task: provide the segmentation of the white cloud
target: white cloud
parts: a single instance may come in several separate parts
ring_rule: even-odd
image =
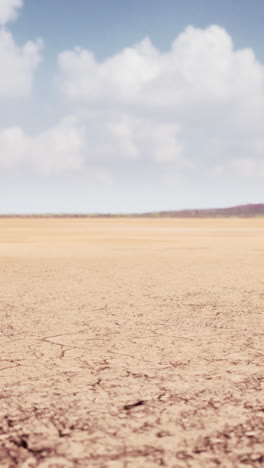
[[[18,14],[18,10],[23,6],[23,0],[0,0],[0,25],[3,25],[7,23],[16,19]]]
[[[68,170],[78,170],[85,167],[87,163],[95,164],[99,163],[103,164],[115,160],[153,160],[160,162],[182,161],[183,155],[183,149],[178,137],[180,130],[176,125],[155,124],[143,119],[129,118],[125,116],[109,122],[101,122],[98,128],[92,127],[90,133],[88,127],[73,117],[65,118],[55,126],[35,136],[26,134],[19,126],[0,130],[0,167],[11,167],[28,164],[45,173],[58,172]]]
[[[42,42],[38,40],[34,42],[27,42],[22,48],[16,45],[10,32],[4,30],[0,30],[0,66],[1,70],[0,77],[0,99],[5,99],[25,97],[30,96],[35,71],[41,59],[41,54]]]
[[[74,105],[77,112],[88,110],[92,119],[97,119],[105,142],[97,147],[95,153],[137,159],[146,156],[156,161],[181,161],[186,158],[190,168],[197,166],[215,169],[218,174],[223,161],[250,158],[262,159],[264,143],[264,69],[251,49],[236,50],[228,33],[221,27],[213,25],[205,29],[188,28],[175,39],[169,52],[161,52],[155,48],[149,39],[145,39],[140,43],[100,62],[96,60],[91,51],[78,48],[59,54],[58,63],[59,69],[58,80],[61,90],[66,99]]]
[[[82,127],[74,117],[68,117],[60,122],[57,126],[47,130],[35,136],[25,134],[21,128],[17,127],[9,128],[0,130],[0,166],[5,167],[23,166],[28,165],[35,167],[38,171],[46,173],[80,169],[85,159],[86,147],[84,132]]]
[[[23,0],[0,0],[0,87],[0,99],[5,99],[26,97],[31,94],[34,75],[36,69],[41,60],[42,40],[28,41],[24,46],[17,46],[11,33],[3,27],[8,22],[17,19],[18,10],[23,6]]]
[[[46,131],[34,138],[31,138],[31,152],[32,161],[42,170],[46,172],[66,170],[75,170],[80,168],[83,163],[86,150],[86,142],[83,128],[74,117],[67,117],[55,127]]]
[[[225,168],[226,173],[233,173],[240,176],[245,179],[264,179],[264,159],[260,160],[255,158],[249,157],[248,158],[244,157],[245,158],[237,158],[230,161],[230,167]]]
[[[0,165],[6,167],[10,167],[14,166],[18,163],[23,159],[26,146],[26,138],[21,128],[16,127],[9,128],[0,130]]]
[[[145,85],[158,76],[160,70],[157,56],[159,55],[148,39],[146,39],[133,48],[127,49],[101,63],[96,62],[92,52],[77,47],[72,51],[68,51],[62,52],[59,56],[59,65],[62,76],[61,82],[64,94],[70,99],[93,102],[97,105],[100,102],[110,103],[117,100],[128,102],[135,98]]]
[[[181,111],[186,104],[195,104],[199,102],[217,102],[230,99],[238,98],[246,99],[248,95],[262,91],[263,85],[263,67],[257,61],[253,52],[249,49],[235,51],[230,37],[225,30],[218,26],[213,25],[204,30],[188,27],[173,43],[170,51],[166,53],[161,53],[154,47],[149,39],[145,39],[134,47],[128,48],[102,62],[97,62],[91,51],[76,48],[71,51],[62,52],[59,56],[59,65],[62,91],[68,99],[98,105],[103,102],[106,106],[113,103],[121,105],[132,105],[139,104],[142,108],[175,109],[177,105]]]
[[[100,128],[95,132],[97,136],[94,148],[91,146],[90,151],[91,157],[99,159],[106,158],[110,159],[139,160],[153,160],[157,162],[166,162],[179,161],[182,159],[184,151],[183,146],[180,141],[180,134],[181,130],[179,125],[170,123],[156,122],[148,118],[132,116],[125,114],[111,115],[106,120],[100,119]]]
[[[228,171],[235,176],[242,178],[248,173],[255,178],[263,168],[264,134],[264,70],[251,49],[235,50],[231,38],[223,28],[212,26],[202,30],[189,27],[175,39],[169,52],[161,52],[154,47],[149,38],[99,63],[90,51],[78,48],[60,53],[58,81],[63,94],[73,107],[72,113],[75,117],[64,119],[55,126],[36,136],[26,135],[21,128],[0,129],[0,165],[30,164],[42,172],[80,170],[87,164],[107,168],[114,161],[130,161],[168,165],[177,173],[189,171],[199,179],[203,176],[219,178],[224,177]],[[0,97],[26,94],[30,92],[33,72],[39,61],[39,44],[30,42],[22,49],[17,48],[10,34],[3,29],[0,35],[0,62],[7,63],[6,70],[16,70],[9,76],[5,70],[0,78]],[[1,59],[1,36],[9,59]],[[20,84],[15,82],[18,75]]]

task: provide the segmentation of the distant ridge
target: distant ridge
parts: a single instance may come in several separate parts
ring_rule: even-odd
[[[245,205],[241,205],[227,208],[207,209],[192,209],[172,211],[151,212],[130,214],[69,214],[17,214],[5,214],[0,215],[0,218],[121,218],[125,217],[154,218],[160,217],[179,218],[218,218],[239,217],[243,218],[258,217],[264,217],[264,204],[249,204]]]
[[[264,216],[264,204],[249,204],[245,205],[241,205],[227,208],[207,209],[192,209],[176,211],[164,211],[157,213],[146,213],[141,216],[149,217],[158,216],[162,217],[185,218],[207,218],[230,217],[251,217]]]

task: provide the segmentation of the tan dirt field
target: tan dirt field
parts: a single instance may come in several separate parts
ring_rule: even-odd
[[[224,467],[264,467],[264,462],[264,242],[264,219],[187,220],[171,219],[0,219],[0,386],[0,467],[85,468]]]

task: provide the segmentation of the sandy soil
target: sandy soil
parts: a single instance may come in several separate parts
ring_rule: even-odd
[[[99,467],[119,468],[144,467],[264,467],[264,383],[263,378],[264,342],[264,220],[126,220],[0,219],[0,386],[0,467],[42,468]]]

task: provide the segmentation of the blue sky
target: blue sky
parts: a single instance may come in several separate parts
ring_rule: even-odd
[[[95,2],[86,0],[0,0],[0,213],[66,212],[134,212],[229,205],[263,201],[264,163],[264,66],[263,2],[257,0],[188,0],[184,2],[175,0],[136,0],[132,2],[99,0]]]

